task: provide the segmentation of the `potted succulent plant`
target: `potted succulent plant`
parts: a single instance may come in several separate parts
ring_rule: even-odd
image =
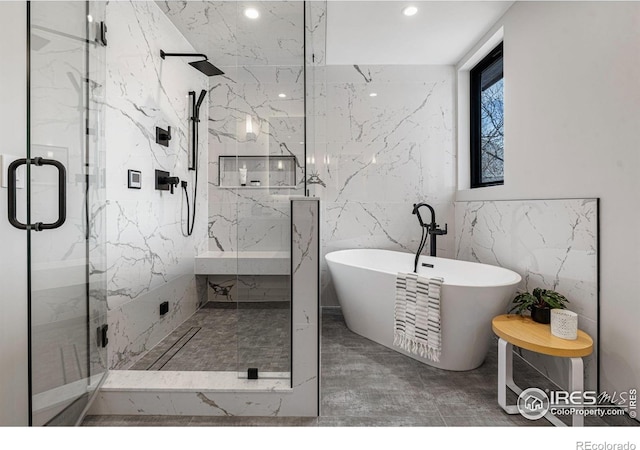
[[[526,292],[521,293],[516,296],[513,301],[513,306],[510,311],[522,315],[525,310],[529,310],[531,314],[532,319],[537,322],[546,324],[550,324],[550,309],[565,309],[568,302],[567,298],[555,291],[547,289],[535,288],[532,293]]]

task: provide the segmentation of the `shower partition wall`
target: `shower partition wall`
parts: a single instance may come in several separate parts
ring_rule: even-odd
[[[104,244],[102,240],[104,203],[102,135],[102,101],[105,69],[103,48],[98,30],[105,11],[103,2],[27,2],[27,145],[25,158],[16,160],[8,169],[9,221],[16,228],[22,229],[27,237],[27,298],[23,300],[28,303],[29,405],[29,423],[35,425],[72,425],[81,418],[106,369],[106,356],[98,331],[106,321]]]

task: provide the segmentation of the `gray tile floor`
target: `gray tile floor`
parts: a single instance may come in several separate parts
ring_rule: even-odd
[[[257,367],[260,372],[290,372],[290,313],[289,302],[256,302],[236,303],[209,302],[153,348],[129,369],[134,370],[197,371],[245,371],[250,367]]]
[[[322,335],[322,377],[321,418],[191,417],[90,416],[85,419],[83,426],[342,426],[552,426],[545,420],[530,421],[519,415],[506,415],[496,402],[497,368],[497,353],[494,349],[480,368],[467,372],[449,372],[430,367],[357,335],[348,330],[339,310],[325,310],[323,314]],[[514,359],[515,382],[523,387],[534,386],[545,387],[547,381],[526,364]],[[605,419],[587,417],[586,426],[639,426],[637,422],[625,416]],[[515,394],[508,400],[515,402]]]

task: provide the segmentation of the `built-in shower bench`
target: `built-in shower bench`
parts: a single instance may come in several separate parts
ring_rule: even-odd
[[[195,257],[195,275],[289,275],[290,271],[290,254],[286,251],[247,251],[235,252],[209,251]]]

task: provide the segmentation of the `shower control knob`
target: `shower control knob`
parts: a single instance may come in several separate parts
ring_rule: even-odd
[[[169,176],[171,177],[166,177],[164,180],[164,182],[170,186],[170,191],[172,195],[174,192],[174,187],[178,185],[180,182],[179,178],[177,177],[173,177]]]
[[[155,179],[155,186],[156,190],[162,190],[166,191],[169,190],[173,195],[174,191],[174,187],[178,186],[180,182],[179,178],[174,176],[170,176],[169,172],[157,170],[155,172],[156,181]]]

